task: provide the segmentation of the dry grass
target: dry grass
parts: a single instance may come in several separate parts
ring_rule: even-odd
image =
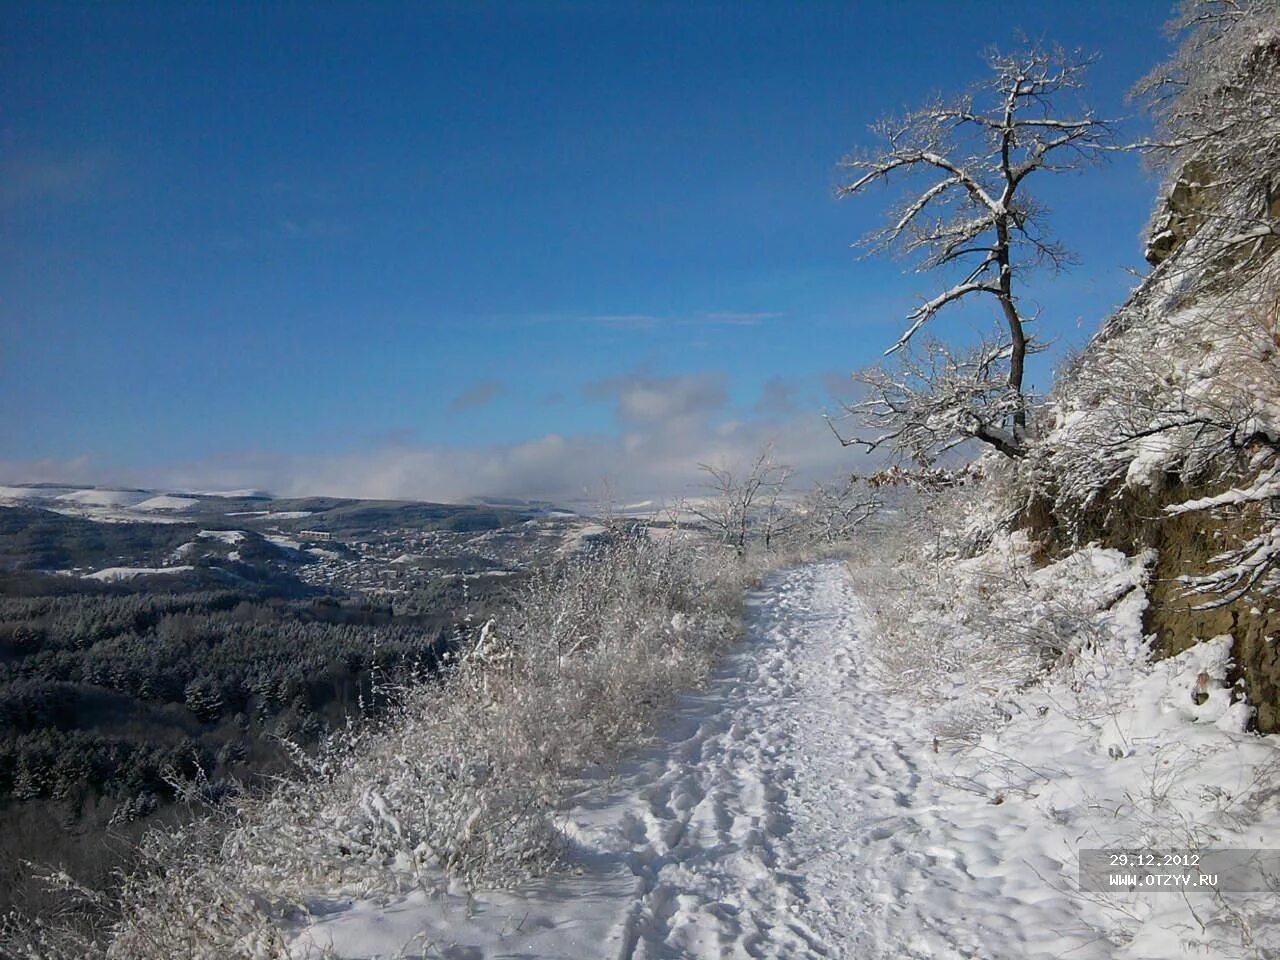
[[[659,542],[627,537],[535,577],[508,611],[477,629],[451,657],[439,682],[402,692],[395,711],[378,724],[350,728],[329,739],[316,757],[300,757],[301,776],[281,781],[264,796],[240,798],[219,814],[146,839],[142,867],[123,881],[120,894],[108,901],[64,878],[54,878],[101,920],[96,930],[59,922],[36,924],[10,918],[0,940],[2,955],[25,958],[167,960],[177,957],[263,960],[288,956],[284,931],[289,916],[319,894],[370,895],[447,881],[501,885],[554,868],[562,841],[556,823],[574,776],[590,764],[610,761],[647,735],[660,711],[678,692],[700,683],[739,632],[743,588],[759,571],[684,537]]]

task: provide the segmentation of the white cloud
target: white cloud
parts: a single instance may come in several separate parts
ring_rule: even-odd
[[[651,376],[636,374],[595,382],[586,388],[586,396],[595,399],[610,399],[615,402],[617,415],[622,422],[632,424],[656,423],[681,418],[705,416],[724,406],[727,400],[726,378],[721,372],[670,376]]]
[[[587,321],[608,327],[626,330],[638,330],[649,331],[665,322],[663,317],[645,314],[603,314],[586,317]]]
[[[718,311],[701,315],[702,319],[709,323],[732,326],[757,326],[768,320],[782,317],[783,314],[776,312],[744,312]]]
[[[773,377],[762,386],[760,396],[755,405],[755,410],[765,416],[792,413],[797,409],[796,399],[797,389],[796,385],[782,377]]]
[[[93,482],[172,489],[265,489],[279,496],[321,495],[371,498],[458,501],[480,496],[503,496],[550,500],[567,504],[589,502],[604,488],[617,498],[667,500],[697,494],[704,478],[699,463],[731,465],[748,462],[765,444],[772,444],[776,459],[795,468],[797,485],[870,467],[866,457],[840,446],[819,414],[778,408],[746,416],[727,407],[727,383],[721,373],[668,376],[629,375],[590,386],[592,397],[613,402],[620,426],[616,433],[570,434],[552,432],[520,443],[478,446],[432,446],[385,439],[357,451],[295,455],[245,452],[162,469],[105,473],[87,461],[0,463],[0,481]]]
[[[100,180],[107,166],[108,156],[102,149],[88,149],[82,151],[60,154],[44,151],[15,155],[0,163],[0,207],[11,207],[26,203],[46,201],[68,203],[84,199],[90,195]]]
[[[484,406],[490,403],[505,392],[505,386],[501,381],[493,380],[484,380],[475,384],[458,394],[449,404],[449,410],[453,412],[460,412]]]
[[[807,414],[777,420],[682,417],[638,423],[621,435],[568,435],[552,433],[520,443],[479,447],[424,447],[386,446],[366,452],[301,456],[258,456],[199,463],[145,479],[148,485],[190,488],[256,487],[289,496],[320,495],[374,498],[456,501],[479,496],[509,496],[573,503],[591,499],[593,492],[606,488],[617,497],[668,500],[696,493],[703,478],[699,463],[733,464],[747,461],[767,443],[773,444],[776,459],[795,467],[799,483],[866,468],[866,460],[851,450],[841,448],[820,416]]]
[[[683,315],[662,315],[643,313],[621,313],[593,315],[583,318],[588,322],[621,329],[651,331],[659,327],[697,327],[701,328],[721,326],[735,327],[758,326],[769,320],[782,317],[783,313],[764,311],[749,312],[720,310]]]

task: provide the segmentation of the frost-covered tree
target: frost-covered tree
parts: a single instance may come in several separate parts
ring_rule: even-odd
[[[1025,439],[1013,426],[1024,411],[1024,396],[1009,388],[1004,367],[1010,357],[1010,345],[995,339],[986,340],[969,349],[958,351],[935,339],[928,339],[905,350],[894,366],[879,365],[857,373],[853,380],[866,389],[866,398],[846,408],[857,418],[863,436],[842,442],[861,445],[870,451],[886,446],[919,466],[930,466],[943,453],[975,437],[1010,457],[1023,457]]]
[[[1215,259],[1226,253],[1237,263],[1258,260],[1256,253],[1280,236],[1280,179],[1275,158],[1280,157],[1280,118],[1275,107],[1280,101],[1280,4],[1273,0],[1185,0],[1167,30],[1182,41],[1174,55],[1145,77],[1133,93],[1146,104],[1154,122],[1152,139],[1137,145],[1147,152],[1148,160],[1170,178],[1166,199],[1151,226],[1148,257],[1158,263],[1191,234],[1198,235],[1198,259]],[[1195,269],[1184,256],[1183,269]]]
[[[1182,578],[1204,607],[1250,598],[1257,602],[1280,587],[1280,359],[1280,40],[1280,4],[1273,0],[1186,0],[1171,27],[1182,41],[1174,55],[1143,80],[1136,93],[1148,102],[1154,121],[1152,139],[1140,145],[1170,179],[1152,225],[1148,256],[1158,267],[1088,348],[1087,361],[1066,375],[1071,391],[1046,442],[1041,473],[1053,478],[1058,516],[1078,516],[1116,504],[1117,488],[1145,488],[1167,500],[1164,515],[1214,517],[1221,548],[1208,567]]]
[[[837,481],[816,483],[804,498],[800,506],[804,522],[805,534],[809,539],[820,543],[835,544],[851,539],[857,530],[880,510],[884,502],[880,493],[858,476],[851,475]]]
[[[871,417],[873,435],[840,440],[872,450],[885,446],[912,457],[936,454],[936,445],[920,446],[922,436],[949,430],[948,438],[977,438],[1014,457],[1025,455],[1027,414],[1024,390],[1025,364],[1032,342],[1027,328],[1034,319],[1021,302],[1027,272],[1039,264],[1059,270],[1070,258],[1044,227],[1045,211],[1028,191],[1035,175],[1073,170],[1095,161],[1110,137],[1109,125],[1076,101],[1090,58],[1055,47],[1032,45],[1010,53],[994,51],[988,55],[989,79],[974,91],[951,100],[938,99],[902,117],[883,120],[871,128],[881,142],[879,148],[851,155],[841,164],[852,176],[837,189],[840,197],[860,196],[879,183],[898,183],[903,189],[887,225],[861,241],[867,252],[894,252],[913,260],[918,271],[939,272],[950,277],[949,285],[910,312],[906,330],[886,353],[907,347],[919,330],[947,306],[983,298],[999,309],[999,342],[935,367],[936,351],[924,359],[937,378],[916,382],[921,363],[909,362],[902,376],[887,370],[869,377],[870,400],[847,408],[854,418]]]
[[[759,535],[767,549],[783,529],[786,510],[781,497],[792,472],[791,468],[774,460],[771,446],[766,446],[745,469],[718,464],[699,464],[700,469],[709,477],[704,485],[708,495],[691,505],[691,510],[721,542],[734,548],[739,557],[747,553],[749,539]]]

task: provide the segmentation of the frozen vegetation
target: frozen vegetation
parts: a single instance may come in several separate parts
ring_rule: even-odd
[[[106,896],[55,870],[73,921],[9,922],[1,950],[28,958],[563,958],[786,957],[959,958],[1262,958],[1279,956],[1280,684],[1276,590],[1280,576],[1279,180],[1280,14],[1271,0],[1183,3],[1179,52],[1143,83],[1156,125],[1144,149],[1166,177],[1148,245],[1153,269],[1041,402],[1023,392],[1021,363],[1034,346],[1017,303],[1028,260],[1058,260],[1020,193],[1025,174],[1073,166],[1113,140],[1086,110],[1057,120],[1048,105],[1081,84],[1083,64],[1055,51],[993,57],[995,112],[972,98],[937,104],[881,129],[886,151],[853,158],[848,195],[903,168],[932,177],[877,239],[924,255],[931,271],[977,254],[972,276],[912,313],[895,361],[866,375],[870,400],[850,409],[865,446],[899,458],[872,478],[821,485],[801,499],[785,492],[790,472],[765,451],[745,469],[708,464],[710,494],[661,529],[628,522],[581,523],[526,567],[510,602],[462,625],[429,681],[395,688],[390,710],[295,751],[297,771],[264,790],[236,792],[177,828],[150,833],[120,887]],[[1002,331],[971,355],[909,341],[941,307],[968,296],[991,297],[1004,316]],[[1163,890],[1130,878],[1127,860],[1101,885],[1082,874],[1088,849],[1173,854]],[[1199,881],[1220,849],[1270,851],[1263,872],[1235,891]],[[192,512],[198,499],[92,495],[59,501],[58,510]],[[262,543],[304,549],[301,525],[235,538],[202,525],[186,540],[221,550]],[[394,567],[427,555],[430,536],[350,543]],[[955,129],[973,135],[979,154],[959,152]],[[467,542],[497,552],[497,529]],[[952,451],[978,445],[986,451],[961,465]],[[201,790],[199,771],[173,789]],[[345,547],[324,563],[353,563]]]
[[[1224,682],[1229,645],[1222,639],[1154,664],[1141,631],[1144,562],[1092,547],[1036,570],[1028,560],[1026,541],[1015,536],[922,582],[917,564],[823,562],[772,577],[749,600],[746,637],[704,689],[683,699],[657,742],[609,777],[585,778],[557,826],[569,842],[565,871],[504,890],[431,887],[386,900],[351,897],[328,899],[293,933],[292,948],[302,956],[761,957],[1096,957],[1265,956],[1280,943],[1269,892],[1254,895],[1080,890],[1077,871],[1081,847],[1274,847],[1280,844],[1280,818],[1272,797],[1278,752],[1271,741],[1244,732],[1248,709],[1232,700]],[[1012,584],[1031,606],[1010,603]]]
[[[687,548],[624,543],[530,590],[520,607],[478,629],[444,684],[411,692],[393,719],[336,737],[302,777],[176,834],[154,836],[151,868],[135,875],[112,910],[110,956],[305,957],[787,957],[1263,957],[1280,946],[1269,894],[1081,890],[1078,869],[1080,848],[1280,847],[1276,744],[1247,730],[1250,708],[1231,693],[1229,636],[1155,662],[1142,626],[1150,558],[1091,546],[1039,565],[1026,535],[996,533],[978,554],[969,549],[977,524],[940,525],[925,553],[893,527],[866,542],[874,557],[810,563],[770,576],[747,596],[743,639],[713,672],[709,664],[733,637],[739,581],[711,576]],[[32,956],[98,955],[90,945],[27,933]],[[651,728],[657,735],[619,760],[618,750]],[[671,691],[693,682],[699,689],[672,702]]]

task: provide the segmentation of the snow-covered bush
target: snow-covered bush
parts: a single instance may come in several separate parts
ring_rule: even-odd
[[[876,650],[876,662],[886,681],[933,705],[933,733],[941,739],[969,737],[1005,717],[1017,691],[1040,678],[1053,665],[1075,657],[1094,642],[1105,625],[1118,615],[1140,618],[1145,604],[1143,563],[1129,563],[1116,552],[1089,548],[1042,569],[1033,564],[1034,546],[1024,532],[997,534],[985,550],[969,558],[936,555],[936,547],[918,541],[903,551],[896,562],[854,569],[855,579],[861,580],[871,615],[884,641]]]
[[[289,915],[319,895],[361,895],[456,882],[500,885],[552,867],[562,840],[556,821],[581,769],[616,758],[620,749],[645,737],[660,708],[678,692],[705,679],[718,654],[737,635],[744,583],[753,570],[711,545],[676,536],[660,541],[624,535],[531,580],[509,608],[479,628],[451,655],[441,680],[405,692],[389,715],[375,725],[354,726],[332,737],[315,756],[298,755],[305,775],[280,782],[264,796],[242,796],[220,815],[149,839],[141,870],[126,878],[119,895],[95,905],[104,920],[96,938],[59,925],[8,924],[0,950],[23,958],[273,958],[287,956],[282,931]]]
[[[1127,307],[1128,315],[1090,346],[1051,399],[1051,422],[1027,472],[1053,506],[1058,531],[1068,542],[1088,539],[1101,530],[1159,522],[1159,516],[1212,511],[1251,516],[1255,533],[1239,544],[1226,546],[1216,564],[1235,572],[1193,578],[1188,584],[1231,596],[1265,584],[1275,563],[1276,519],[1270,490],[1280,448],[1280,359],[1277,340],[1277,307],[1280,302],[1280,263],[1273,260],[1237,288],[1187,304],[1180,290],[1181,278],[1154,279]],[[1136,508],[1147,513],[1130,518]]]
[[[1280,9],[1273,0],[1185,0],[1169,30],[1182,41],[1173,56],[1145,77],[1134,93],[1148,105],[1155,124],[1153,140],[1144,145],[1153,164],[1167,173],[1166,200],[1157,210],[1149,231],[1148,255],[1155,263],[1179,252],[1179,273],[1240,273],[1261,262],[1259,252],[1274,248],[1279,237],[1276,158],[1280,155],[1280,119],[1274,108],[1280,97]],[[1188,248],[1185,241],[1193,236],[1197,242]]]
[[[843,546],[855,539],[863,528],[869,526],[885,506],[885,498],[877,488],[858,475],[848,475],[831,481],[815,483],[796,507],[796,519],[789,530],[790,543],[799,543],[806,549]]]
[[[1171,177],[1167,195],[1158,210],[1151,243],[1158,266],[1059,379],[1025,477],[1034,495],[1050,504],[1055,532],[1068,547],[1105,533],[1112,542],[1126,541],[1126,527],[1143,535],[1163,516],[1213,512],[1239,520],[1235,538],[1212,560],[1218,571],[1184,571],[1187,585],[1229,601],[1251,590],[1272,588],[1279,536],[1270,483],[1280,455],[1280,228],[1280,116],[1273,107],[1280,97],[1280,8],[1271,0],[1186,0],[1175,26],[1184,40],[1174,57],[1146,78],[1139,92],[1150,102],[1156,126],[1150,155]]]

